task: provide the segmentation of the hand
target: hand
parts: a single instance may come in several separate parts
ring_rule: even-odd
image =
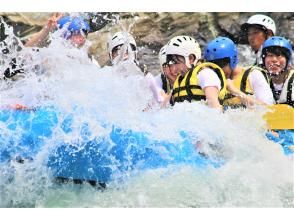
[[[145,75],[147,75],[148,72],[148,68],[146,64],[142,64],[138,63],[140,64],[136,63],[137,65],[143,73]]]
[[[47,24],[45,27],[49,32],[53,31],[57,26],[57,22],[62,16],[63,18],[63,13],[62,13],[56,12],[58,13],[53,13],[53,15],[48,19]]]
[[[162,91],[161,95],[163,98],[163,102],[161,104],[162,109],[163,108],[167,107],[170,103],[170,98],[171,100],[172,93],[168,94],[163,91]]]

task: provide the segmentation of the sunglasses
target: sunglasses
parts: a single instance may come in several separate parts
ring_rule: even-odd
[[[88,35],[89,31],[85,29],[81,29],[79,30],[73,30],[75,31],[71,30],[70,31],[71,35],[76,35],[81,34],[81,31],[86,37]]]
[[[166,63],[163,65],[168,65],[166,66],[172,65],[184,63],[176,56],[172,55],[167,55]]]
[[[121,44],[116,46],[112,49],[112,53],[115,53],[122,48],[123,44]],[[136,51],[137,49],[135,45],[134,44],[130,44],[132,51]]]

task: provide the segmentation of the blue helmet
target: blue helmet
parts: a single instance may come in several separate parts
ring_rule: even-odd
[[[68,24],[67,29],[70,33],[68,34],[71,35],[75,33],[80,33],[80,31],[83,31],[86,35],[90,31],[90,27],[88,23],[81,17],[75,17],[65,16],[58,20],[58,28],[62,29],[66,24]]]
[[[291,58],[292,54],[293,53],[292,48],[290,41],[286,39],[283,37],[278,36],[274,36],[266,40],[263,45],[262,54],[263,59],[264,59],[267,51],[271,51],[271,49],[276,48],[280,48],[282,53],[284,54],[287,59],[287,61],[288,63]]]
[[[232,40],[228,38],[224,37],[217,37],[217,38],[209,42],[206,47],[204,51],[204,59],[208,61],[211,61],[225,58],[229,58],[230,60],[230,65],[231,69],[235,69],[237,65],[238,61],[238,51],[236,46]]]

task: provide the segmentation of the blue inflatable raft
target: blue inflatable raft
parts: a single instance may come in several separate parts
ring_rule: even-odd
[[[180,132],[182,140],[176,143],[166,140],[153,140],[147,133],[124,129],[111,125],[102,125],[109,132],[94,138],[93,139],[88,125],[85,121],[81,124],[76,141],[67,142],[65,135],[73,136],[73,114],[69,114],[65,117],[59,117],[61,113],[56,109],[52,107],[43,107],[33,110],[0,110],[0,164],[7,163],[18,158],[22,160],[33,160],[39,152],[43,150],[45,146],[51,145],[48,149],[48,156],[45,162],[51,171],[54,177],[92,181],[107,183],[112,180],[123,178],[125,174],[133,170],[143,170],[164,167],[173,164],[187,164],[199,167],[203,169],[209,166],[218,167],[224,162],[220,159],[214,160],[198,152],[195,147],[195,143],[191,143],[191,138],[184,132]],[[279,137],[275,137],[268,132],[267,137],[272,140],[281,144],[286,154],[293,153],[290,146],[293,146],[294,133],[292,129],[291,130],[279,131]],[[64,134],[64,138],[59,136],[56,140],[55,129]]]
[[[59,112],[54,108],[46,107],[33,110],[4,110],[0,111],[0,122],[3,126],[0,127],[0,142],[1,146],[0,153],[1,156],[0,163],[6,163],[17,158],[24,160],[33,160],[36,156],[44,147],[51,144],[46,164],[51,170],[54,177],[105,182],[124,177],[124,175],[133,170],[142,170],[163,167],[173,164],[187,164],[203,168],[209,166],[217,167],[221,165],[221,160],[214,161],[198,153],[195,148],[195,144],[191,143],[190,138],[183,132],[179,133],[183,140],[178,143],[172,143],[166,140],[152,140],[147,133],[133,131],[128,129],[124,129],[111,125],[103,125],[108,133],[91,139],[91,132],[87,123],[81,123],[78,140],[69,143],[64,139],[59,137],[57,141],[54,133],[55,129],[61,129],[64,135],[75,136],[70,133],[73,132],[73,115],[69,114],[60,121]]]

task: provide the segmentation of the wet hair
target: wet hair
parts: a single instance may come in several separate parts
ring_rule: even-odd
[[[225,57],[225,58],[213,60],[208,61],[211,62],[217,65],[222,68],[226,66],[228,64],[230,64],[230,58],[229,57]]]
[[[268,47],[264,49],[263,48],[262,55],[263,65],[265,68],[265,58],[267,54],[268,53],[272,53],[276,55],[276,56],[280,56],[281,55],[285,57],[286,59],[286,65],[285,69],[286,69],[290,60],[289,60],[291,56],[291,53],[285,48],[277,46],[271,46],[273,47]]]

